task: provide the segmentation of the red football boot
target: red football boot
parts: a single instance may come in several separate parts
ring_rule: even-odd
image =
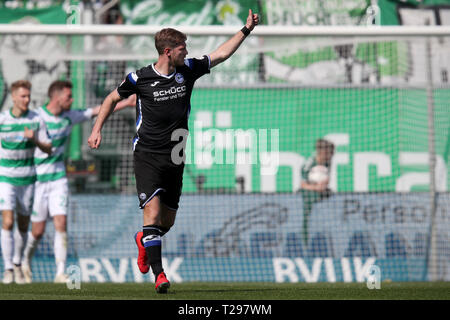
[[[149,270],[150,268],[147,262],[148,261],[148,257],[145,248],[142,243],[143,232],[142,231],[136,233],[134,239],[135,237],[135,241],[138,248],[138,255],[137,262],[139,269],[141,273],[146,274]]]
[[[156,280],[155,287],[156,292],[159,293],[166,293],[170,286],[170,283],[166,276],[164,272],[161,272],[158,276]]]

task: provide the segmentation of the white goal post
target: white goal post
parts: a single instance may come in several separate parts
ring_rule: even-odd
[[[67,35],[153,35],[163,27],[171,27],[176,28],[189,35],[203,36],[222,36],[235,34],[239,26],[214,26],[210,25],[200,26],[161,26],[139,25],[32,25],[10,24],[0,24],[0,34],[26,34]],[[387,37],[414,36],[446,36],[450,35],[450,26],[266,26],[262,25],[257,27],[253,30],[252,35],[259,36],[305,36],[320,37],[345,36],[349,37],[356,36],[383,36]]]

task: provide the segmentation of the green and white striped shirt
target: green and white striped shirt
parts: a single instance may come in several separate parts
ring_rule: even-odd
[[[73,125],[88,120],[92,118],[92,109],[82,110],[72,110],[64,112],[57,116],[54,115],[48,110],[46,105],[45,105],[37,110],[39,115],[45,122],[53,147],[51,156],[36,148],[35,153],[35,160],[37,176],[37,180],[42,182],[49,181],[54,181],[66,177],[66,173],[64,161],[64,154],[66,142],[70,135]]]
[[[36,180],[36,174],[34,162],[34,153],[37,148],[34,142],[24,137],[24,128],[33,129],[39,141],[46,143],[50,142],[44,121],[39,116],[36,112],[30,110],[21,116],[17,118],[12,114],[11,110],[0,112],[0,138],[1,142],[0,155],[0,182],[4,182],[19,186],[33,184]]]
[[[316,154],[314,154],[308,158],[305,163],[302,167],[301,172],[301,176],[304,181],[308,181],[309,179],[309,175],[313,167],[317,166],[318,164],[317,160],[316,159]],[[330,163],[321,164],[330,170]]]

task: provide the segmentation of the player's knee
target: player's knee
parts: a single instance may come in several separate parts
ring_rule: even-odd
[[[9,210],[5,210],[3,211],[2,212],[2,229],[7,230],[12,230],[14,225],[14,216],[13,211]]]
[[[32,234],[35,239],[41,239],[45,231],[45,222],[39,222],[37,223],[33,223],[32,226]]]
[[[3,219],[2,222],[2,229],[7,230],[12,230],[14,225],[13,219]]]
[[[66,216],[64,215],[56,215],[54,218],[54,222],[55,230],[59,232],[66,232],[66,224],[67,226],[66,220]]]
[[[44,233],[32,233],[32,234],[34,238],[34,239],[39,240],[42,238],[43,234]]]
[[[44,233],[44,230],[32,230],[32,234],[35,239],[37,240],[41,239]]]

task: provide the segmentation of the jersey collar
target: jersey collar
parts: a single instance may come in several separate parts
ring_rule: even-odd
[[[162,77],[169,79],[177,72],[175,71],[169,75],[164,75],[157,71],[158,70],[154,67],[154,63],[150,65],[152,66],[152,68],[156,74]]]
[[[28,110],[19,117],[16,117],[12,112],[12,108],[10,108],[9,112],[11,117],[18,119],[19,118],[23,118],[27,116],[29,112],[29,110]]]
[[[47,107],[49,105],[47,104],[46,104],[42,106],[42,108],[48,115],[55,116],[55,115],[50,112]]]

